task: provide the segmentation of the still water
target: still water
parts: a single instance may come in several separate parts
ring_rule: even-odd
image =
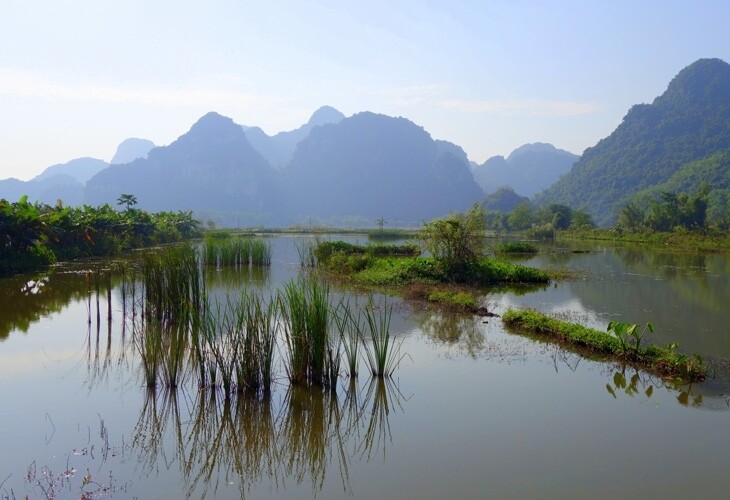
[[[730,387],[727,367],[730,356],[728,255],[680,255],[630,247],[564,242],[543,247],[526,265],[571,270],[571,278],[535,290],[485,290],[484,303],[499,314],[511,306],[527,306],[602,329],[612,320],[655,323],[657,332],[648,340],[662,344],[678,341],[683,352],[698,352],[713,362],[716,377],[700,385],[677,387],[633,369],[589,361],[559,348],[505,332],[499,319],[455,315],[389,298],[394,307],[390,331],[400,339],[406,356],[391,381],[373,381],[362,375],[354,384],[343,377],[335,392],[290,388],[281,374],[270,399],[238,397],[229,403],[189,386],[173,391],[147,391],[132,333],[122,326],[120,290],[111,293],[112,325],[106,323],[107,297],[100,296],[101,320],[97,327],[95,298],[90,303],[85,270],[97,264],[77,263],[45,276],[24,276],[0,280],[0,498],[181,498],[269,498],[582,498],[594,496],[725,498],[730,457]],[[241,273],[209,273],[209,289],[222,297],[244,286],[273,291],[299,273],[298,238],[273,238],[272,268]]]

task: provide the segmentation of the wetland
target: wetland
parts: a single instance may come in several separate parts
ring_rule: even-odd
[[[684,385],[625,365],[590,358],[539,338],[511,333],[499,319],[451,310],[427,302],[356,289],[340,281],[328,284],[327,297],[332,304],[344,304],[365,323],[368,306],[375,322],[387,316],[387,328],[402,357],[388,377],[372,377],[362,351],[358,377],[349,376],[345,360],[331,384],[295,384],[286,366],[289,356],[283,331],[274,347],[270,390],[233,391],[228,398],[218,383],[203,389],[194,367],[182,370],[177,388],[164,383],[148,384],[144,350],[140,349],[141,286],[131,299],[130,281],[118,270],[143,260],[150,251],[122,258],[65,263],[42,273],[0,279],[0,419],[0,498],[180,498],[340,497],[417,498],[583,498],[589,495],[718,497],[725,494],[730,442],[726,431],[730,420],[730,256],[723,254],[681,254],[629,244],[581,241],[536,244],[538,253],[509,257],[513,262],[553,272],[560,269],[567,278],[535,285],[483,288],[477,303],[502,316],[509,309],[533,308],[550,316],[604,331],[612,320],[656,326],[642,342],[663,346],[676,341],[683,352],[700,354],[711,367],[706,381]],[[314,238],[302,235],[265,237],[269,250],[261,265],[207,266],[202,285],[212,303],[225,304],[246,294],[268,300],[310,272],[301,266],[302,248]],[[367,239],[353,234],[347,241],[362,244]]]

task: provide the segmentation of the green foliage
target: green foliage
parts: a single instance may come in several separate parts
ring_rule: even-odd
[[[363,345],[365,349],[367,362],[373,375],[380,378],[390,377],[403,359],[400,353],[401,343],[397,342],[390,334],[390,323],[392,312],[392,305],[385,304],[378,308],[371,299],[365,309],[365,317],[370,336],[369,346],[366,338],[363,336]]]
[[[637,324],[631,324],[614,321],[608,323],[607,332],[619,340],[623,353],[627,355],[631,349],[636,356],[640,353],[640,344],[646,332],[654,332],[654,327],[651,322],[647,322],[645,328],[641,329]]]
[[[620,211],[617,227],[623,230],[637,232],[646,229],[661,232],[667,232],[680,229],[689,231],[706,230],[708,199],[710,188],[705,182],[696,193],[690,196],[686,193],[661,192],[658,199],[650,200],[648,210],[642,211],[637,202],[630,202]]]
[[[399,245],[370,245],[364,246],[341,241],[326,241],[318,243],[314,248],[313,253],[316,261],[327,267],[335,267],[342,262],[342,257],[363,257],[408,256],[418,256],[421,252],[420,248],[416,245],[409,244]],[[335,258],[334,262],[331,260]]]
[[[618,214],[635,193],[665,182],[689,163],[730,148],[730,72],[730,65],[720,60],[702,59],[683,69],[669,85],[666,92],[652,103],[633,106],[613,133],[585,151],[570,171],[551,187],[537,196],[536,203],[558,202],[587,211],[600,226],[615,224]],[[700,184],[693,181],[692,185],[686,185],[672,191],[690,191],[698,188]]]
[[[628,362],[661,376],[676,378],[688,382],[706,379],[708,367],[698,355],[687,356],[676,352],[677,344],[671,344],[668,348],[651,345],[642,349],[640,344],[646,330],[653,331],[653,325],[648,323],[645,330],[641,330],[637,325],[613,322],[606,333],[579,325],[554,319],[532,310],[516,310],[510,309],[502,315],[503,322],[512,330],[523,333],[547,336],[563,343],[585,349],[619,361]]]
[[[538,253],[538,248],[534,245],[528,242],[504,242],[497,247],[496,252],[503,254],[534,254]]]
[[[571,218],[570,229],[587,229],[594,228],[595,226],[594,222],[589,214],[581,210],[573,210]]]
[[[117,200],[117,205],[124,205],[127,211],[131,209],[130,208],[138,203],[135,195],[129,194],[122,194]]]
[[[428,293],[427,298],[428,302],[435,302],[455,306],[461,309],[468,310],[473,310],[476,306],[476,297],[466,292],[453,292],[446,290],[434,290]]]
[[[425,224],[422,229],[422,238],[426,247],[447,273],[458,277],[468,273],[471,268],[483,254],[485,243],[485,224],[483,207],[479,204],[474,204],[465,214],[452,214],[445,218],[437,219]]]
[[[82,257],[110,255],[129,249],[183,240],[199,236],[198,222],[192,217],[192,212],[160,212],[153,215],[141,210],[129,209],[123,212],[118,212],[108,205],[93,207],[87,205],[76,207],[51,206],[38,203],[31,205],[25,196],[15,203],[0,199],[0,275],[39,268],[55,261]]]
[[[530,228],[533,223],[533,213],[534,211],[532,207],[529,203],[521,203],[515,207],[508,217],[509,228],[513,230],[525,230]]]

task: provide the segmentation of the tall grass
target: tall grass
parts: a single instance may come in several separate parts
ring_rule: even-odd
[[[226,267],[231,268],[245,268],[249,266],[267,266],[271,264],[271,247],[269,243],[259,238],[241,237],[237,238],[215,239],[206,239],[201,250],[202,258],[206,264],[220,268]]]
[[[392,312],[392,305],[385,304],[381,307],[377,307],[371,298],[365,309],[365,317],[370,339],[369,346],[366,337],[361,338],[365,349],[367,363],[373,375],[377,377],[390,377],[403,359],[403,355],[400,354],[400,343],[394,340],[389,331]]]
[[[194,320],[200,313],[203,307],[205,292],[204,275],[195,249],[189,245],[182,245],[167,248],[158,254],[146,256],[142,265],[141,276],[144,289],[144,305],[147,321],[154,319],[169,324],[186,324]]]
[[[359,348],[362,336],[362,329],[361,312],[354,316],[350,307],[349,302],[340,302],[336,308],[333,315],[338,332],[342,349],[347,367],[347,373],[352,378],[358,377]]]
[[[292,384],[302,383],[329,384],[337,375],[332,373],[339,370],[339,349],[335,349],[331,343],[329,333],[330,306],[329,301],[329,286],[315,278],[289,282],[279,297],[280,308],[284,321],[284,336],[287,352],[286,370]]]

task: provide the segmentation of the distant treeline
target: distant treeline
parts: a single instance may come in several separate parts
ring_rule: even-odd
[[[550,204],[546,206],[537,208],[526,201],[517,205],[511,212],[507,213],[496,211],[489,211],[485,212],[486,227],[498,233],[504,231],[528,231],[536,237],[552,237],[555,230],[578,229],[583,229],[596,227],[591,218],[585,211],[575,210],[567,206],[559,204]]]
[[[0,198],[0,275],[39,269],[60,260],[66,260],[83,257],[111,255],[130,249],[183,240],[201,235],[198,224],[189,211],[150,213],[132,208],[127,204],[127,210],[119,211],[107,204],[96,207],[86,205],[78,207],[51,206],[43,203],[29,203],[26,196],[13,203]]]
[[[620,212],[612,231],[634,233],[656,233],[685,232],[723,234],[730,228],[730,198],[714,199],[712,195],[717,195],[720,191],[711,189],[708,183],[703,183],[694,194],[683,192],[660,192],[652,198],[627,203]],[[536,236],[551,236],[555,230],[584,230],[596,227],[588,213],[559,204],[552,204],[537,208],[527,202],[522,202],[509,213],[493,211],[486,212],[487,227],[497,232],[508,230],[519,231],[526,230]]]

